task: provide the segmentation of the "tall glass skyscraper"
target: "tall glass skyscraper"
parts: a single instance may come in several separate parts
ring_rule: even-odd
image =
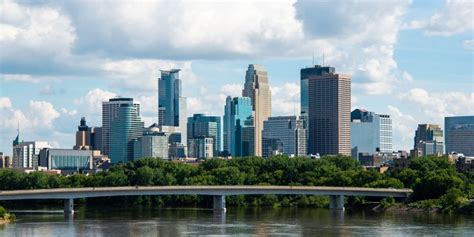
[[[170,70],[161,70],[161,78],[158,79],[158,124],[160,127],[164,126],[175,127],[174,130],[176,132],[180,132],[182,138],[181,143],[186,144],[186,98],[182,96],[182,83],[179,77],[179,73],[180,69],[174,69]]]
[[[118,116],[119,112],[119,108],[124,104],[134,107],[138,114],[140,114],[140,105],[138,102],[134,102],[132,98],[113,98],[102,103],[102,154],[110,156],[111,146],[111,141],[112,123]]]
[[[378,150],[385,153],[390,153],[393,151],[392,138],[392,120],[389,115],[376,114],[373,112],[368,111],[364,109],[356,109],[351,112],[351,147],[356,149],[358,153],[365,153],[374,154]]]
[[[253,115],[251,99],[248,97],[239,97],[231,98],[229,95],[226,100],[224,119],[224,150],[228,152],[233,156],[246,156],[253,155],[253,144],[248,144],[254,139],[253,134]]]
[[[222,128],[221,123],[221,116],[206,116],[203,114],[194,114],[193,117],[188,117],[187,128],[187,139],[208,138],[213,138],[213,153],[216,157],[222,149],[221,141],[221,133]]]
[[[130,103],[120,104],[118,109],[116,118],[112,121],[111,126],[111,138],[110,153],[111,163],[115,164],[118,163],[125,163],[133,160],[134,156],[134,141],[142,136],[143,127],[144,125],[140,117],[139,110],[134,105]]]
[[[247,69],[246,74],[244,88],[242,94],[243,97],[248,97],[251,99],[252,107],[254,114],[254,131],[253,148],[254,154],[252,155],[261,156],[262,154],[262,146],[261,142],[263,126],[264,121],[268,119],[269,116],[271,116],[271,93],[270,88],[268,82],[268,77],[267,73],[265,69],[262,65],[258,65],[250,64]]]
[[[456,152],[464,154],[466,156],[474,156],[474,116],[455,116],[453,117],[445,117],[445,137],[446,153]]]

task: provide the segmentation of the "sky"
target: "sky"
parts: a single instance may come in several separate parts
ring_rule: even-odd
[[[272,92],[272,116],[299,114],[299,69],[323,62],[323,54],[325,65],[335,66],[336,72],[352,75],[352,107],[392,115],[394,149],[411,150],[417,123],[434,123],[443,125],[445,116],[474,115],[474,3],[470,1],[413,0],[381,1],[320,0],[224,1],[211,0],[207,1],[114,1],[110,0],[54,1],[47,0],[29,1],[0,0],[0,151],[10,155],[19,124],[21,139],[27,141],[48,141],[53,147],[72,148],[75,142],[75,133],[81,117],[85,116],[89,126],[101,126],[101,103],[115,96],[132,97],[142,104],[142,119],[147,126],[157,121],[157,81],[160,69],[180,68],[183,85],[183,96],[187,97],[188,116],[197,113],[222,116],[226,96],[240,96],[248,64],[262,64],[267,69]]]

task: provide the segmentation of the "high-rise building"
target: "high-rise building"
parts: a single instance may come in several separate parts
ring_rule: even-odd
[[[263,154],[264,157],[269,157],[274,155],[281,154],[292,156],[306,156],[306,130],[304,127],[303,120],[297,116],[279,116],[277,117],[269,117],[267,121],[264,122],[264,126],[262,134]]]
[[[101,150],[104,155],[108,155],[110,158],[111,146],[111,140],[112,124],[114,120],[118,117],[119,109],[123,104],[133,106],[139,115],[140,113],[140,105],[138,102],[134,102],[132,98],[113,98],[108,101],[102,102],[102,150]]]
[[[251,99],[252,107],[254,114],[254,154],[252,155],[261,156],[262,154],[262,138],[263,122],[268,119],[269,116],[271,116],[271,93],[270,88],[268,82],[268,76],[266,71],[264,67],[259,65],[250,64],[247,69],[244,87],[242,94],[243,97],[248,97]]]
[[[112,122],[111,125],[110,153],[111,163],[125,163],[133,160],[134,156],[134,140],[142,136],[143,126],[145,125],[141,121],[140,115],[138,107],[134,105],[133,100],[132,103],[122,103],[118,108],[116,116]]]
[[[443,131],[439,125],[435,124],[419,124],[417,129],[415,133],[414,142],[414,149],[416,153],[422,156],[435,155],[442,155],[444,152],[443,135]]]
[[[233,156],[247,156],[254,155],[253,150],[254,140],[253,136],[254,134],[252,105],[250,97],[239,97],[231,98],[229,95],[226,100],[224,119],[224,150],[231,154]]]
[[[335,72],[335,68],[326,66],[315,65],[314,67],[304,68],[300,70],[300,106],[301,118],[306,121],[307,121],[308,111],[308,106],[309,106],[308,102],[309,98],[308,99],[309,94],[308,93],[309,89],[308,84],[308,79],[312,77],[319,76],[326,74],[334,74]]]
[[[91,127],[87,126],[86,122],[85,117],[82,117],[80,123],[78,127],[78,131],[76,133],[76,144],[73,148],[73,149],[78,150],[101,150],[102,146],[102,128],[100,127]]]
[[[17,142],[17,138],[13,144],[13,168],[34,168],[38,167],[38,158],[40,150],[44,148],[52,148],[47,142],[41,141]]]
[[[182,96],[182,83],[179,77],[179,73],[180,69],[174,69],[170,70],[161,70],[161,78],[158,79],[158,124],[160,127],[164,126],[175,127],[174,132],[180,132],[182,139],[181,143],[186,144],[186,137],[187,139],[186,130],[186,98]]]
[[[445,137],[446,153],[450,153],[455,152],[464,154],[466,156],[474,156],[474,116],[456,116],[452,117],[445,117]]]
[[[306,73],[304,82],[305,84],[307,79],[307,86],[308,90],[307,94],[301,94],[303,101],[306,97],[308,101],[308,150],[309,154],[334,155],[340,154],[345,155],[351,155],[350,109],[351,103],[351,79],[349,75],[336,74],[333,68],[327,73],[316,74]]]
[[[162,132],[157,124],[154,124],[149,127],[143,129],[143,135],[134,141],[134,160],[136,160],[144,157],[148,157],[159,158],[164,160],[168,160],[169,156],[168,154],[169,150],[168,145],[168,133]]]
[[[374,154],[376,151],[384,153],[393,153],[392,138],[392,120],[389,115],[378,114],[362,109],[356,109],[351,112],[351,148],[357,150],[356,154],[363,153]]]
[[[202,114],[194,114],[193,117],[188,117],[187,130],[187,140],[199,138],[213,138],[213,155],[218,155],[221,150],[222,152],[221,137],[221,116],[206,116]],[[188,149],[191,149],[191,145],[188,144]],[[191,155],[191,151],[187,152]]]

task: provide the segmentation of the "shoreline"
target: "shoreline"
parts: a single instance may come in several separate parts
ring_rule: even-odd
[[[6,219],[0,218],[0,225],[2,225],[10,223],[10,221]]]

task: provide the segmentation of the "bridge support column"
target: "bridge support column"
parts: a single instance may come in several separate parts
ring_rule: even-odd
[[[330,209],[333,210],[344,210],[344,195],[331,195],[330,198]]]
[[[213,209],[219,211],[225,212],[226,211],[225,200],[225,196],[223,195],[216,195],[214,196],[213,197]]]
[[[73,214],[74,212],[74,199],[70,198],[69,199],[65,199],[64,202],[64,213],[69,214]]]

